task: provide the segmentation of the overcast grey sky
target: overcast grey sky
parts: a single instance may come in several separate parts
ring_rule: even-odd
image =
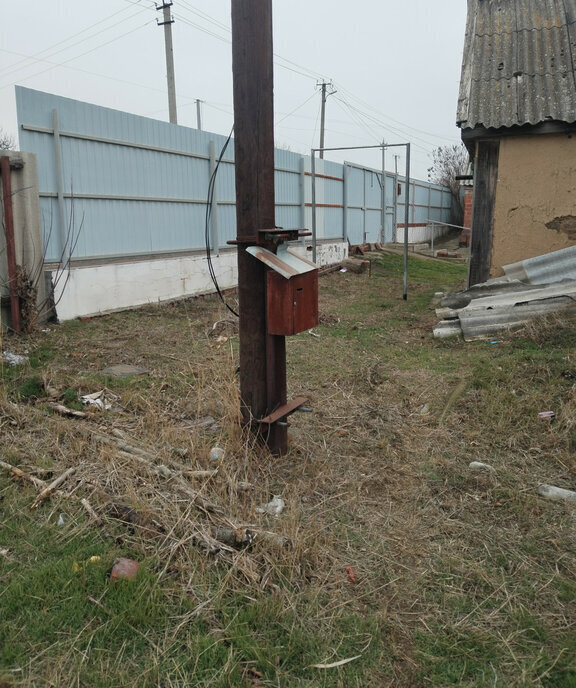
[[[319,145],[320,92],[316,85],[319,80],[333,81],[336,92],[327,99],[325,146],[364,146],[411,141],[413,175],[425,179],[433,148],[460,141],[455,119],[466,13],[466,0],[353,0],[274,0],[275,102],[276,144],[302,154]],[[162,17],[151,0],[71,0],[11,2],[0,0],[0,127],[15,135],[17,131],[14,92],[15,84],[163,120],[168,120],[163,29],[155,22]],[[202,100],[202,128],[227,135],[233,123],[230,16],[230,0],[174,0],[172,11],[178,118],[179,124],[196,127],[196,99]],[[347,160],[378,168],[381,164],[379,152],[326,153],[326,159]],[[394,169],[392,151],[386,168]],[[397,162],[403,170],[403,157]]]

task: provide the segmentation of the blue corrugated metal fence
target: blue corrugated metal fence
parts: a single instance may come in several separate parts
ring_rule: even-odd
[[[205,246],[205,217],[209,179],[227,137],[105,108],[17,86],[16,92],[21,150],[37,154],[46,262],[58,262],[73,249],[73,260],[103,260],[120,257],[158,255],[202,250]],[[397,180],[393,174],[386,173],[386,214],[382,232],[382,173],[350,164],[316,161],[317,239],[349,240],[351,244],[395,240],[394,218],[404,219],[403,196],[397,196]],[[275,150],[276,219],[277,225],[289,228],[312,226],[310,157],[283,150]],[[233,141],[220,163],[208,236],[212,247],[217,252],[236,236]],[[448,221],[450,210],[450,191],[439,186],[411,180],[411,224],[433,219]]]

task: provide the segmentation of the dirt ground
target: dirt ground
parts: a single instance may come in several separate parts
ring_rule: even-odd
[[[576,564],[571,506],[543,503],[536,492],[540,481],[571,487],[576,469],[572,442],[573,382],[559,373],[572,370],[570,338],[563,323],[542,331],[507,336],[497,345],[432,340],[433,293],[461,287],[466,268],[417,260],[407,302],[401,299],[401,264],[396,257],[373,256],[371,274],[334,273],[321,277],[320,326],[287,340],[289,396],[306,395],[311,412],[291,416],[289,454],[272,458],[239,424],[237,326],[215,298],[167,304],[58,325],[24,339],[5,337],[2,348],[29,354],[30,364],[5,371],[0,424],[5,462],[46,483],[71,467],[76,471],[38,510],[39,523],[52,523],[63,510],[77,509],[82,527],[101,528],[154,562],[160,578],[181,589],[189,584],[192,569],[205,578],[197,604],[205,604],[214,565],[227,572],[225,589],[255,600],[271,593],[283,600],[283,610],[299,610],[296,599],[306,600],[308,635],[342,633],[343,611],[373,624],[342,646],[333,643],[333,663],[345,656],[362,656],[363,668],[346,666],[321,679],[307,678],[297,659],[268,669],[245,685],[368,686],[576,686],[574,621]],[[79,396],[107,390],[110,410],[81,406]],[[102,372],[108,367],[120,364],[137,366],[148,372],[122,379]],[[278,518],[258,511],[275,494],[287,505]],[[537,413],[554,405],[556,424],[539,423]],[[207,607],[207,624],[222,630],[222,620]],[[87,415],[61,415],[54,403]],[[245,549],[247,528],[258,539]],[[224,451],[215,461],[209,451],[216,446]],[[471,469],[473,460],[489,467]]]

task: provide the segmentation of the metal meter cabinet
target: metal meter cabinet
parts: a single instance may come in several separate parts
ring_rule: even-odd
[[[270,335],[289,336],[310,329],[318,324],[318,270],[315,264],[292,253],[285,243],[278,247],[276,255],[262,246],[251,246],[245,250],[268,266],[266,306],[267,310],[267,330]]]

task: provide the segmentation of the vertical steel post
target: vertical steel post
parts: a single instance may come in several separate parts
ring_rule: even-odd
[[[398,160],[399,156],[394,154],[395,170],[394,174],[393,207],[393,235],[392,239],[395,243],[397,241],[398,227]]]
[[[316,264],[317,246],[317,224],[316,191],[316,163],[315,150],[311,150],[311,185],[312,195],[311,199],[312,207],[312,246],[313,250],[312,255],[312,261]]]
[[[343,173],[343,241],[346,242],[348,241],[348,223],[349,201],[349,166],[344,162]]]
[[[386,146],[385,141],[382,141],[382,174],[381,205],[382,205],[381,212],[381,229],[380,240],[383,244],[385,241],[385,235],[386,213],[386,173],[385,168]]]
[[[266,316],[266,266],[246,252],[246,247],[255,243],[253,239],[258,230],[275,228],[273,89],[272,0],[232,0],[232,39],[235,146],[236,211],[237,223],[240,323],[240,389],[244,421],[260,429],[258,421],[286,402],[286,372],[285,337],[267,335]],[[264,440],[274,454],[283,454],[287,448],[287,427],[274,422]]]
[[[299,164],[299,183],[300,205],[300,227],[306,227],[306,181],[305,160],[304,156],[301,156]],[[305,238],[302,236],[301,242],[305,244]]]
[[[2,156],[0,159],[0,168],[2,184],[4,212],[6,247],[8,270],[11,315],[12,327],[15,332],[19,333],[21,329],[20,304],[18,294],[16,256],[13,212],[10,161],[9,156]]]
[[[406,164],[405,181],[406,185],[405,190],[405,207],[404,238],[404,267],[403,290],[403,299],[407,301],[407,275],[408,253],[408,239],[409,217],[410,187],[410,143],[406,143]]]
[[[202,130],[202,126],[201,107],[201,103],[204,102],[196,98],[196,106],[197,124],[197,128],[200,132]]]
[[[362,205],[363,203],[362,210],[363,215],[362,228],[362,237],[363,235],[362,243],[365,244],[366,240],[367,211],[366,194],[366,170],[363,170],[363,198]]]

